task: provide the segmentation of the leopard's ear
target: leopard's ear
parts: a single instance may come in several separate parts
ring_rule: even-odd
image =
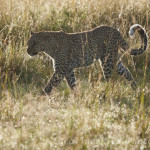
[[[31,35],[33,35],[35,33],[31,31]]]

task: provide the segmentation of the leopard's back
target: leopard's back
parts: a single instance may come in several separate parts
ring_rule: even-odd
[[[126,43],[123,39],[119,31],[118,31],[114,28],[106,26],[101,26],[92,30],[85,32],[78,33],[68,34],[68,38],[69,44],[70,62],[72,65],[72,67],[83,67],[88,66],[92,64],[94,60],[100,59],[104,59],[109,53],[114,53],[114,54],[117,58],[118,52],[118,48],[121,44],[120,43],[124,42],[126,45]]]

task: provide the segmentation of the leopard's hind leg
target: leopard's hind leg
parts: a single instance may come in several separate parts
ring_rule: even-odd
[[[125,78],[126,78],[126,80],[131,82],[131,87],[134,89],[136,89],[137,86],[135,81],[132,75],[128,69],[123,65],[121,61],[119,61],[117,65],[117,73]]]
[[[102,58],[101,61],[101,65],[104,77],[107,82],[108,83],[104,92],[103,95],[104,100],[107,100],[107,96],[109,89],[109,80],[114,69],[115,63],[116,63],[114,58],[112,54],[110,52],[107,56]]]
[[[108,56],[104,57],[106,58],[101,59],[101,64],[103,72],[104,78],[108,81],[111,76],[112,72],[113,71],[115,62],[114,63],[112,54],[108,54]]]

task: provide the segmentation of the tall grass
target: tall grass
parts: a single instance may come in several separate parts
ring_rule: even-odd
[[[139,39],[133,41],[129,40],[128,31],[131,25],[137,23],[142,25],[149,32],[150,1],[146,0],[91,0],[33,0],[0,0],[0,149],[83,149],[150,149],[150,109],[149,105],[150,93],[150,72],[149,49],[141,56],[137,57],[133,57],[126,55],[123,57],[123,61],[131,71],[137,82],[138,86],[137,90],[133,91],[130,86],[126,81],[114,74],[111,80],[107,84],[103,79],[101,70],[98,62],[89,67],[76,70],[77,82],[77,88],[74,92],[70,90],[64,80],[59,87],[54,90],[51,96],[47,97],[42,97],[38,95],[52,74],[53,70],[51,60],[44,55],[40,54],[32,58],[28,56],[26,51],[27,47],[26,43],[30,36],[30,30],[36,31],[47,30],[51,31],[62,30],[66,32],[80,32],[91,29],[100,25],[107,25],[117,28],[131,45],[135,47]]]

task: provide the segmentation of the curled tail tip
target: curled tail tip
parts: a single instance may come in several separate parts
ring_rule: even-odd
[[[131,38],[135,38],[134,35],[135,31],[141,29],[146,33],[145,29],[139,24],[135,24],[131,26],[129,32],[129,34]]]
[[[138,24],[135,24],[131,26],[129,32],[130,37],[133,38],[134,38],[134,33],[137,31],[141,38],[142,42],[142,44],[140,48],[134,49],[131,50],[131,55],[137,56],[138,55],[142,54],[147,48],[148,36],[146,31],[142,26]]]

